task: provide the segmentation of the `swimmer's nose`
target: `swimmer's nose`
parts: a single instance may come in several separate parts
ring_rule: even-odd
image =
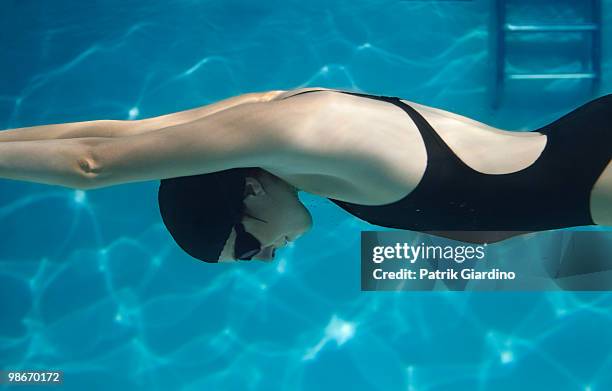
[[[275,251],[275,247],[273,246],[267,246],[262,249],[254,258],[260,260],[268,262],[272,261],[274,259]]]

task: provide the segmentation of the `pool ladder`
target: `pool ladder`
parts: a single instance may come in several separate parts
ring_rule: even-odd
[[[584,0],[591,8],[591,19],[590,23],[566,24],[522,24],[509,23],[506,18],[506,6],[507,0],[493,0],[494,8],[491,17],[493,25],[490,29],[493,55],[494,81],[490,84],[493,89],[492,98],[492,106],[497,109],[500,104],[504,83],[509,80],[573,79],[582,79],[591,80],[591,92],[594,96],[599,88],[601,74],[601,0]],[[589,55],[591,63],[590,70],[576,73],[509,73],[506,69],[506,36],[510,34],[533,33],[535,32],[563,33],[570,32],[577,32],[591,35]]]

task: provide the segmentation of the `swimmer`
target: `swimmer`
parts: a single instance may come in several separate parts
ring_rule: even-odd
[[[521,233],[585,225],[612,225],[612,145],[612,94],[589,101],[548,125],[526,132],[499,129],[463,116],[396,97],[321,88],[303,88],[292,90],[249,93],[193,109],[139,120],[102,120],[37,126],[0,131],[0,177],[87,190],[131,182],[159,180],[158,199],[162,220],[177,244],[192,257],[208,262],[227,262],[253,259],[271,261],[276,250],[296,240],[312,227],[312,216],[298,198],[299,190],[325,197],[356,217],[376,225],[423,232],[475,243],[498,241]]]

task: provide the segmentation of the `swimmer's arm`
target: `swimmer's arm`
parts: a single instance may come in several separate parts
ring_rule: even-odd
[[[276,90],[274,91],[246,93],[193,109],[168,114],[139,120],[98,120],[45,125],[26,127],[4,130],[0,130],[0,142],[48,140],[55,139],[65,139],[89,137],[122,137],[150,132],[166,127],[192,121],[241,104],[267,101],[271,100],[284,91]]]
[[[285,168],[289,165],[305,164],[301,146],[318,122],[319,107],[324,107],[324,100],[303,100],[299,103],[283,100],[245,104],[210,115],[190,122],[168,127],[152,132],[124,137],[92,140],[94,144],[89,147],[83,157],[89,179],[83,186],[87,188],[98,188],[126,183],[202,174],[242,167]]]
[[[0,142],[31,141],[93,137],[119,137],[125,135],[129,132],[145,132],[154,129],[152,122],[147,124],[140,120],[91,120],[93,121],[74,122],[17,128],[0,131]]]
[[[21,180],[86,190],[126,183],[202,174],[240,167],[283,168],[289,165],[310,164],[301,146],[318,123],[323,123],[317,115],[324,99],[303,99],[298,101],[282,100],[244,104],[191,121],[149,132],[122,137],[91,137],[49,140],[23,141],[0,143],[0,178]]]
[[[106,140],[102,138],[77,138],[71,139],[20,141],[0,143],[0,178],[28,181],[52,185],[59,185],[77,189],[81,189],[87,181],[86,175],[82,168],[83,159],[88,143]]]

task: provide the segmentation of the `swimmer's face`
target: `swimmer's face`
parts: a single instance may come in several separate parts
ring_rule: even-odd
[[[276,249],[282,248],[299,238],[312,227],[312,217],[308,210],[300,201],[297,194],[297,189],[285,181],[261,169],[258,175],[245,177],[245,211],[253,217],[244,216],[242,220],[245,231],[253,236],[261,242],[261,250],[252,257],[252,260],[273,261]],[[236,261],[234,254],[236,231],[233,227],[218,262],[229,262]]]

